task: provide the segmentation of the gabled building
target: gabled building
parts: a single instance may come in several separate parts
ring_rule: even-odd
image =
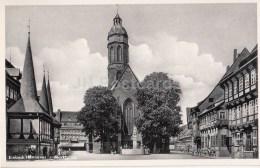
[[[225,93],[224,96],[224,106],[228,112],[226,114],[229,120],[229,129],[230,131],[228,136],[230,137],[231,155],[234,158],[257,158],[259,149],[258,144],[258,79],[257,81],[258,71],[257,61],[258,59],[258,49],[256,44],[254,49],[250,52],[245,48],[237,58],[234,54],[234,62],[229,69],[229,73],[226,73],[219,83]]]
[[[21,84],[21,95],[17,101],[13,106],[7,110],[7,152],[7,159],[11,159],[15,156],[25,156],[30,154],[36,157],[48,157],[56,154],[59,141],[59,135],[60,124],[55,118],[53,114],[48,107],[52,105],[51,100],[51,94],[49,99],[48,98],[47,93],[51,93],[49,86],[46,90],[45,76],[43,78],[43,82],[42,86],[41,95],[39,100],[37,94],[32,51],[31,52],[30,36],[30,32],[29,32],[26,52],[23,69],[23,74]],[[48,82],[49,85],[49,79]]]
[[[174,143],[175,145],[175,150],[186,151],[191,151],[192,147],[192,129],[189,129],[187,124],[180,127],[180,132],[176,138]]]
[[[20,69],[16,68],[6,59],[5,62],[5,66],[6,84],[6,109],[9,109],[20,97],[20,80],[22,76]]]
[[[239,114],[239,120],[241,117],[241,110],[242,108],[241,103],[245,101],[242,96],[243,95],[249,97],[249,98],[245,100],[251,100],[250,107],[254,105],[254,109],[258,107],[254,104],[257,101],[256,80],[256,61],[252,65],[252,59],[257,56],[257,47],[250,53],[246,48],[238,55],[236,48],[234,51],[234,56],[233,63],[230,67],[228,66],[226,72],[209,95],[195,107],[189,109],[190,111],[191,122],[193,133],[193,150],[196,153],[200,153],[209,154],[212,150],[216,156],[223,157],[229,156],[234,153],[234,141],[235,133],[231,137],[231,133],[233,130],[232,123],[238,123],[233,121],[231,116],[235,115],[233,111],[238,108]],[[243,91],[243,87],[245,84],[244,79],[242,74],[247,75],[245,76],[247,83],[247,91]],[[252,129],[251,129],[252,135],[250,134],[253,138],[257,132],[252,130],[256,130],[256,126],[251,125]],[[251,85],[249,85],[249,78],[253,80],[254,86],[248,90]],[[255,113],[252,112],[251,121],[255,121]],[[250,68],[247,70],[242,69],[247,67],[249,61]],[[239,107],[235,108],[235,102],[238,102]],[[239,94],[239,87],[241,87],[241,89]],[[239,80],[241,81],[239,86]],[[257,148],[252,148],[252,150]],[[241,74],[237,76],[237,74]],[[247,95],[244,93],[248,93]]]
[[[83,150],[87,151],[91,153],[93,152],[93,143],[88,144],[88,138],[82,130],[83,130],[83,125],[77,121],[77,116],[79,112],[68,111],[64,111],[58,110],[58,112],[56,114],[58,120],[61,124],[62,125],[60,131],[60,142],[59,147],[64,150],[69,150],[73,151],[78,150]]]

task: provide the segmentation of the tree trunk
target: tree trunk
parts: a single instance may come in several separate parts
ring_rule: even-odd
[[[153,152],[154,154],[157,153],[157,147],[156,142],[154,143]]]

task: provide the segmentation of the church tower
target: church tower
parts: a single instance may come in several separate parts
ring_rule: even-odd
[[[118,12],[117,14],[113,20],[113,25],[111,29],[108,33],[108,39],[107,37],[108,43],[107,47],[108,49],[108,87],[111,88],[111,87],[121,76],[125,68],[129,61],[128,47],[128,37],[127,33],[125,29],[122,25],[122,20],[119,15]]]

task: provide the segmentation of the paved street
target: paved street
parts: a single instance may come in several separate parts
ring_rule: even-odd
[[[150,159],[154,160],[159,159],[209,159],[209,158],[194,156],[188,154],[180,153],[162,154],[141,155],[126,155],[114,154],[116,155],[110,154],[98,154],[88,153],[84,151],[74,151],[71,156],[70,158],[59,159],[62,160],[145,160]]]

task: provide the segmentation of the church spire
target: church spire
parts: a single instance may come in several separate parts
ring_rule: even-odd
[[[52,100],[51,91],[49,77],[49,72],[48,70],[48,75],[47,90],[47,94],[48,100],[49,112],[52,116],[53,114],[53,107]]]
[[[47,111],[49,111],[48,101],[47,92],[46,86],[45,73],[45,69],[44,71],[43,80],[41,92],[39,102],[43,108]]]
[[[26,51],[24,64],[23,68],[23,72],[21,84],[21,96],[24,98],[31,98],[36,100],[37,99],[37,95],[35,77],[34,68],[32,55],[30,39],[30,21],[29,19],[28,32],[28,38],[27,47]]]

